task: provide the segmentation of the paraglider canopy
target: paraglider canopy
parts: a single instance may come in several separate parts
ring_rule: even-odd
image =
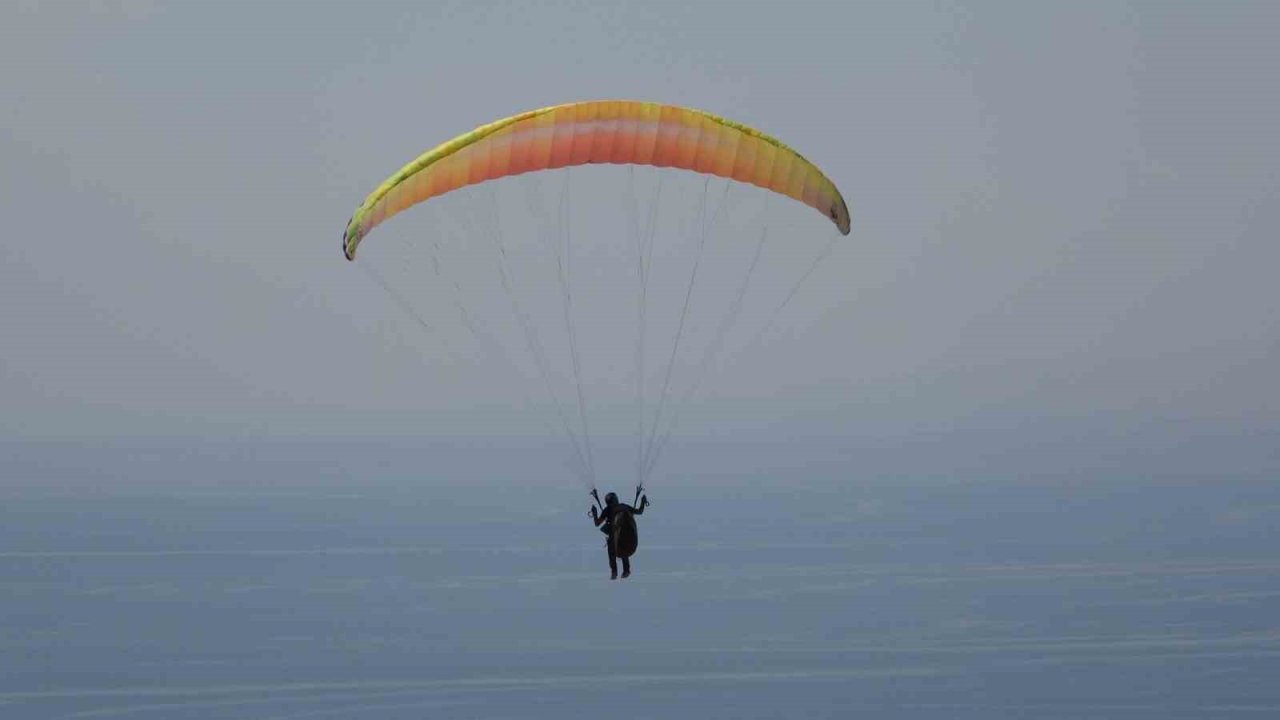
[[[343,235],[343,253],[351,261],[361,240],[376,226],[411,206],[462,187],[512,175],[586,164],[629,164],[672,167],[740,181],[765,188],[810,205],[829,218],[845,236],[850,232],[850,217],[846,203],[834,184],[812,163],[780,141],[753,128],[700,110],[638,101],[617,100],[580,102],[533,110],[486,124],[425,152],[382,183],[370,194],[352,216]]]

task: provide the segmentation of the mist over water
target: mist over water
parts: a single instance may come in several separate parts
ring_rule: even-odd
[[[537,443],[490,442],[486,454],[468,446],[289,444],[7,446],[7,465],[19,472],[0,491],[0,599],[6,624],[0,631],[0,708],[5,718],[590,717],[622,702],[626,717],[1117,717],[1214,717],[1280,710],[1280,695],[1270,681],[1280,669],[1280,564],[1274,556],[1280,489],[1264,479],[1158,482],[1124,477],[1028,481],[994,477],[860,478],[829,444],[795,448],[812,463],[771,462],[763,449],[687,445],[680,465],[709,472],[654,482],[632,579],[611,583],[601,537],[586,518],[587,499],[571,477],[529,473]]]

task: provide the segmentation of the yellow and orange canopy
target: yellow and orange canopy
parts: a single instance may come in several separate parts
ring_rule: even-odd
[[[848,207],[836,187],[815,165],[781,142],[750,127],[698,110],[645,102],[619,100],[579,102],[533,110],[484,125],[427,151],[381,184],[354,213],[344,234],[343,251],[352,260],[359,242],[377,225],[411,206],[462,187],[521,173],[588,164],[631,164],[678,168],[745,182],[785,195],[813,207],[831,219],[843,235],[851,231]]]

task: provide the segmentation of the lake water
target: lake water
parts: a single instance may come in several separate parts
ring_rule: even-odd
[[[0,717],[6,718],[700,718],[1190,718],[1280,715],[1280,485],[1270,478],[889,478],[856,479],[830,468],[711,473],[653,483],[632,579],[610,582],[601,536],[588,522],[584,490],[516,449],[487,452],[475,463],[476,449],[375,451],[295,444],[246,448],[6,446],[0,489]]]

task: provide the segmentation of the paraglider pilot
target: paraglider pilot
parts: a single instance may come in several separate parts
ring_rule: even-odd
[[[630,560],[638,545],[638,534],[634,516],[642,514],[649,503],[642,486],[637,486],[635,505],[620,504],[616,493],[610,492],[606,494],[604,503],[597,512],[597,506],[591,506],[590,514],[596,526],[605,534],[612,579],[618,579],[617,559],[621,557],[623,566],[622,579],[631,575]],[[598,492],[593,489],[592,495],[599,504]]]

